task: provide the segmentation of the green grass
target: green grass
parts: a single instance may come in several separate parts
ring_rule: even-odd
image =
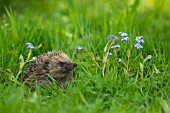
[[[82,113],[136,113],[170,113],[170,68],[169,64],[170,58],[170,42],[169,38],[170,34],[170,18],[169,9],[167,8],[168,0],[153,0],[153,7],[146,7],[141,0],[133,0],[136,1],[129,4],[129,0],[100,0],[96,1],[88,0],[58,0],[60,1],[51,0],[47,3],[46,0],[39,1],[29,0],[24,2],[21,0],[15,1],[6,0],[5,2],[0,0],[0,21],[0,92],[0,113]],[[62,88],[55,86],[51,89],[50,87],[45,90],[38,87],[33,91],[21,84],[14,83],[10,78],[16,75],[19,69],[19,62],[18,58],[21,53],[25,57],[29,54],[25,44],[28,42],[32,42],[35,46],[42,44],[42,47],[33,51],[32,57],[37,56],[48,51],[57,50],[61,50],[68,54],[71,59],[78,64],[78,67],[74,70],[75,80],[68,83],[67,88]],[[133,63],[133,73],[128,74],[128,79],[121,65],[115,61],[113,56],[108,60],[108,64],[105,70],[105,76],[103,77],[100,69],[96,67],[91,57],[90,57],[85,53],[76,53],[75,48],[80,45],[86,48],[89,52],[93,52],[95,56],[102,58],[104,48],[107,43],[106,37],[111,34],[118,36],[118,31],[123,31],[128,33],[131,40],[129,43],[125,44],[120,43],[121,47],[118,56],[126,60],[126,50],[131,47],[132,60],[139,53],[133,47],[135,37],[142,34],[145,38],[144,48],[140,51],[145,58],[149,54],[153,55],[153,59],[149,62],[145,62],[144,74],[143,78],[140,78],[139,59]],[[103,65],[103,61],[97,61],[102,68]],[[19,80],[21,80],[22,73]],[[5,4],[5,7],[1,4]],[[22,70],[24,71],[26,67]]]

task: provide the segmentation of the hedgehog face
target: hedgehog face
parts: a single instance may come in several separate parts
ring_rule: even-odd
[[[54,57],[52,61],[55,63],[54,66],[55,64],[54,68],[57,68],[58,72],[60,70],[62,72],[69,72],[73,70],[77,65],[75,63],[71,62],[71,61],[67,55],[65,54],[61,54],[60,56],[56,57]]]
[[[66,76],[70,73],[71,73],[73,69],[78,65],[74,63],[70,61],[70,60],[67,56],[65,57],[61,56],[63,57],[58,57],[52,58],[49,64],[49,69],[48,69],[50,74],[55,77],[57,78],[61,78]]]
[[[54,70],[58,73],[67,73],[73,70],[77,65],[77,64],[70,62],[58,62],[56,63],[49,66],[51,66],[51,70]]]
[[[69,72],[73,70],[77,65],[77,64],[69,62],[68,63],[66,62],[59,62],[58,64],[58,68],[62,70],[61,71],[65,72]]]

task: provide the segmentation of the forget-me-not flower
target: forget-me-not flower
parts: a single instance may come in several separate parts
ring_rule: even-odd
[[[76,49],[76,51],[82,50],[84,48],[81,46],[77,46]]]
[[[30,49],[34,49],[34,45],[31,43],[26,43],[27,48]]]
[[[124,32],[119,32],[120,36],[122,37],[121,41],[125,43],[126,42],[129,40],[128,34]]]
[[[119,34],[123,37],[128,37],[128,34],[124,32],[119,32]]]
[[[118,38],[117,37],[113,35],[109,35],[108,37],[107,35],[107,39],[112,39],[116,41],[118,41]]]
[[[129,40],[129,37],[122,37],[121,41],[125,43],[125,42]]]
[[[107,58],[109,58],[113,55],[112,54],[111,52],[107,52]]]
[[[140,49],[144,47],[140,44],[138,43],[133,46],[137,49]]]
[[[37,60],[37,57],[33,57],[32,59],[33,61]]]
[[[117,49],[120,48],[120,45],[117,45],[109,47],[112,49],[116,49],[115,48]]]
[[[135,39],[137,43],[144,43],[144,37],[142,36],[137,36],[136,39]]]
[[[148,59],[151,60],[152,59],[152,55],[148,55]]]

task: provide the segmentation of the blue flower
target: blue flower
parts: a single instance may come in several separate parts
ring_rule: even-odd
[[[108,54],[107,58],[109,58],[113,55],[112,54],[111,52],[107,52],[107,56]]]
[[[27,48],[30,49],[34,49],[34,45],[31,43],[26,43]]]
[[[137,36],[136,39],[135,39],[137,43],[144,43],[144,37],[142,36]]]
[[[115,48],[117,49],[120,48],[120,45],[117,45],[109,47],[112,49],[116,49]]]
[[[76,51],[82,50],[84,48],[81,46],[77,46],[76,49]]]
[[[109,35],[108,37],[107,35],[107,39],[112,39],[116,41],[118,41],[118,38],[117,37],[113,35]]]
[[[122,58],[121,60],[119,57],[118,62],[122,62]]]
[[[151,60],[152,59],[152,55],[148,55],[148,59]]]
[[[119,32],[119,34],[123,37],[128,37],[128,34],[124,32]]]
[[[138,43],[133,46],[137,49],[140,49],[144,47]]]
[[[139,39],[135,39],[137,43],[144,43],[144,41]]]
[[[129,37],[122,37],[121,41],[125,43],[125,42],[129,40]]]
[[[33,61],[37,60],[37,57],[33,57],[32,59]]]

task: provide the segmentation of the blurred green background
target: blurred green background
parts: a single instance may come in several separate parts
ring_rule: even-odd
[[[170,7],[169,9],[170,0],[0,0],[0,93],[0,113],[21,113],[25,112],[46,113],[66,113],[71,112],[76,113],[85,112],[92,113],[96,112],[113,113],[113,111],[119,113],[151,113],[169,113],[170,97],[170,81],[169,77],[170,47]],[[42,44],[42,48],[33,50],[32,56],[37,56],[48,51],[57,50],[61,50],[67,53],[72,60],[78,64],[78,66],[75,71],[75,80],[65,89],[60,88],[44,90],[38,89],[33,92],[23,86],[18,85],[8,79],[12,76],[16,76],[19,66],[19,62],[18,58],[21,53],[24,57],[27,57],[28,50],[25,44],[28,42],[32,42],[36,46]],[[139,76],[139,61],[132,65],[134,65],[135,74],[129,76],[130,79],[126,79],[124,71],[119,64],[114,66],[113,62],[109,64],[106,70],[106,77],[101,77],[101,72],[93,64],[93,60],[88,56],[81,56],[85,59],[78,58],[75,48],[80,45],[84,47],[98,57],[102,58],[103,54],[103,50],[107,42],[106,37],[111,34],[118,36],[119,31],[127,32],[131,40],[128,44],[122,45],[119,55],[121,57],[126,58],[126,50],[130,47],[133,56],[135,56],[138,51],[133,48],[136,36],[143,35],[145,38],[144,48],[140,51],[145,57],[150,54],[153,55],[153,59],[145,64],[145,77],[141,79]]]
[[[152,51],[158,52],[164,56],[168,61],[170,50],[169,41],[170,31],[169,32],[170,24],[170,20],[169,22],[170,14],[170,9],[168,8],[169,0],[123,0],[119,1],[113,0],[101,0],[98,2],[94,0],[35,0],[0,0],[0,27],[1,25],[0,33],[1,31],[0,40],[0,53],[1,53],[0,57],[2,61],[0,65],[3,68],[8,68],[16,73],[16,69],[12,68],[17,66],[17,60],[7,60],[10,58],[18,58],[19,54],[25,51],[24,47],[26,42],[31,42],[36,45],[43,44],[43,48],[41,50],[33,52],[35,56],[36,55],[49,51],[56,49],[66,51],[74,60],[74,51],[76,46],[79,45],[87,46],[88,49],[95,51],[101,50],[100,48],[104,46],[102,43],[107,35],[116,33],[120,31],[124,31],[130,33],[129,35],[133,37],[137,35],[144,35],[146,40],[145,46],[146,46],[148,53]],[[102,44],[98,44],[99,41]]]

